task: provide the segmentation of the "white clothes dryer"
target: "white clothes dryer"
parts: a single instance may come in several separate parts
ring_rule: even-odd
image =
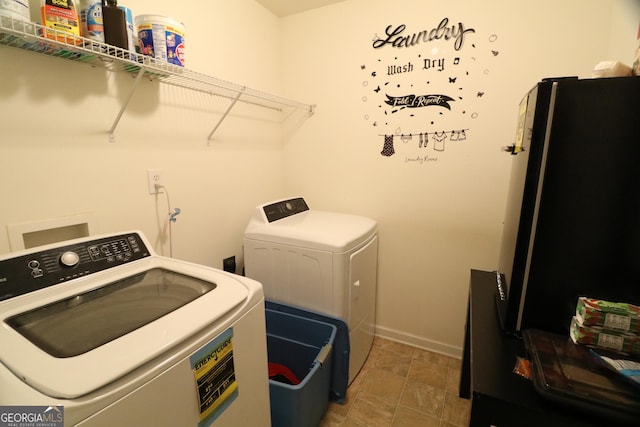
[[[255,281],[203,266],[155,255],[140,232],[127,232],[62,242],[0,257],[0,406],[51,406],[64,416],[64,426],[244,426],[270,426],[270,412],[263,287]]]
[[[266,299],[328,315],[341,319],[348,325],[350,346],[348,383],[351,383],[365,362],[372,345],[375,331],[375,315],[378,247],[377,224],[375,220],[361,216],[315,210],[311,210],[302,197],[277,201],[258,206],[246,229],[243,241],[245,273],[247,277],[257,280],[263,285]]]

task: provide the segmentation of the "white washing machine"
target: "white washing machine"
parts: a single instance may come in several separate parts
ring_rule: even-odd
[[[42,417],[53,422],[63,418],[64,426],[270,426],[270,414],[263,287],[257,282],[210,268],[156,255],[139,231],[63,242],[0,257],[0,406],[38,406]]]
[[[372,219],[348,214],[311,210],[302,197],[272,202],[258,206],[246,229],[243,241],[245,275],[262,283],[267,300],[294,306],[340,318],[348,325],[350,346],[349,365],[349,384],[353,380],[365,362],[372,345],[375,331],[375,316],[378,242],[376,222]]]

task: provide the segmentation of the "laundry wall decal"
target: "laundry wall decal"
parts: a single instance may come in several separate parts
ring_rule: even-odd
[[[435,28],[419,31],[421,32],[410,34],[405,34],[406,26],[405,24],[394,26],[389,24],[385,30],[385,38],[377,37],[373,42],[373,47],[376,49],[389,45],[395,48],[409,48],[423,43],[441,40],[452,40],[454,43],[454,49],[459,50],[463,47],[467,33],[475,33],[475,29],[471,28],[466,28],[462,22],[453,25],[449,25],[449,19],[445,16]]]
[[[439,156],[452,159],[473,142],[472,128],[482,119],[482,105],[491,100],[492,94],[489,87],[485,86],[491,77],[491,67],[501,61],[498,36],[484,31],[471,23],[443,17],[425,22],[424,16],[410,16],[405,23],[387,23],[381,28],[377,28],[367,37],[363,37],[366,60],[361,59],[357,65],[363,78],[361,98],[366,109],[362,117],[376,130],[370,134],[383,138],[375,143],[376,149],[382,158],[395,160],[405,158],[405,164],[436,164]],[[421,159],[422,161],[407,161],[407,159]]]
[[[455,101],[454,99],[448,96],[435,94],[431,95],[415,95],[395,96],[391,96],[387,94],[385,103],[391,106],[395,107],[418,108],[432,106],[439,106],[451,110],[450,102]]]

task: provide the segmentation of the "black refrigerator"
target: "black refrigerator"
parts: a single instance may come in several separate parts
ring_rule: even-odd
[[[592,79],[565,78],[544,80],[536,84],[525,96],[520,104],[516,141],[505,149],[511,157],[512,165],[500,252],[496,274],[496,300],[499,317],[506,331],[516,333],[528,328],[536,328],[558,333],[568,333],[579,295],[619,302],[627,302],[640,305],[640,77]]]

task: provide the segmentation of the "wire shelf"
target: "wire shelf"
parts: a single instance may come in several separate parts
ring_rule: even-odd
[[[241,102],[281,112],[285,116],[297,111],[302,111],[309,115],[314,113],[315,106],[288,99],[200,73],[147,56],[50,28],[34,23],[0,15],[0,45],[7,46],[104,68],[114,72],[125,72],[136,76],[136,82],[128,99],[122,107],[112,127],[109,131],[110,140],[114,139],[113,134],[131,96],[135,90],[138,81],[143,77],[171,85],[228,99],[230,103],[227,110],[208,137],[209,140],[237,102]]]

